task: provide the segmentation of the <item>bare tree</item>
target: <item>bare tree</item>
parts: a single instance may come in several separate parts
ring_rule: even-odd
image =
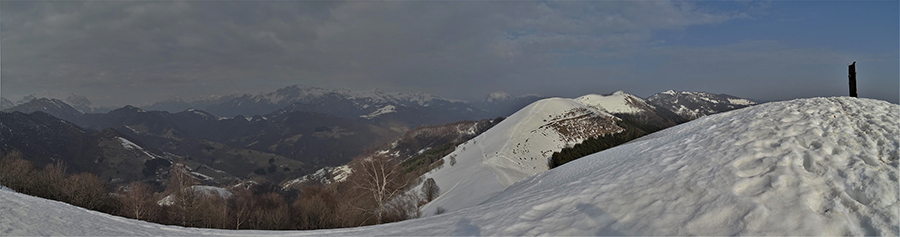
[[[66,202],[68,203],[69,199],[63,190],[66,177],[65,165],[60,161],[46,165],[42,170],[37,173],[36,178],[32,186],[33,186],[34,195],[39,197]]]
[[[194,223],[199,210],[194,210],[198,208],[199,198],[196,192],[191,187],[196,184],[196,181],[186,173],[184,165],[180,163],[172,164],[169,174],[170,175],[167,184],[167,192],[171,197],[172,203],[170,216],[178,218],[182,226],[187,226]]]
[[[68,197],[70,203],[74,205],[94,210],[99,210],[103,205],[107,205],[111,201],[108,194],[108,186],[95,175],[90,173],[79,173],[74,175],[69,176],[64,184],[61,188],[64,195]]]
[[[233,194],[232,198],[228,199],[229,212],[228,214],[231,224],[234,224],[234,228],[237,230],[241,228],[248,221],[250,212],[256,208],[256,202],[252,192],[247,187],[235,187],[230,190]]]
[[[347,180],[352,183],[354,188],[362,191],[362,195],[369,195],[374,205],[370,211],[375,217],[376,224],[383,224],[383,218],[386,211],[386,204],[403,193],[408,181],[397,160],[389,156],[383,155],[376,155],[355,160],[352,165],[352,172],[351,177]]]
[[[199,227],[206,228],[225,228],[228,221],[228,214],[227,216],[228,208],[225,198],[218,195],[199,195],[198,210],[202,210],[198,213],[199,217],[198,221],[199,223]]]
[[[408,219],[417,218],[421,216],[421,212],[416,204],[419,203],[421,198],[417,194],[409,192],[403,192],[403,194],[392,199],[386,204],[384,220],[382,221],[389,222],[401,221]]]
[[[289,226],[290,216],[290,212],[289,207],[282,196],[274,191],[257,197],[256,203],[257,205],[255,209],[251,210],[249,222],[252,225],[257,229],[276,230],[285,229]]]
[[[0,183],[19,192],[25,193],[29,193],[32,191],[31,184],[34,181],[32,177],[34,173],[34,168],[31,162],[24,160],[19,152],[12,152],[7,154],[0,156]]]
[[[439,187],[436,183],[433,178],[428,178],[423,184],[421,190],[426,201],[430,202],[439,196],[440,192],[440,188]]]
[[[126,185],[119,195],[122,205],[121,215],[140,220],[150,220],[151,218],[149,215],[152,209],[156,204],[153,199],[153,192],[151,186],[143,182],[136,181]]]
[[[318,186],[306,186],[301,189],[301,196],[297,198],[293,205],[295,216],[295,223],[297,223],[299,229],[318,229],[340,227],[336,225],[335,216],[335,209],[337,205],[336,198],[331,190]]]

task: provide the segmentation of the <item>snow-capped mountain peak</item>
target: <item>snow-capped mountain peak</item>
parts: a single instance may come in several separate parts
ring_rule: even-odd
[[[622,91],[617,91],[608,95],[590,94],[576,98],[576,100],[587,105],[602,109],[610,113],[637,113],[651,111],[654,107],[646,103],[647,102],[640,98],[631,94],[626,93]]]
[[[493,102],[504,101],[509,100],[514,98],[514,96],[508,94],[508,93],[501,91],[496,91],[498,92],[494,92],[490,93],[487,97],[485,97],[484,101],[489,102]]]

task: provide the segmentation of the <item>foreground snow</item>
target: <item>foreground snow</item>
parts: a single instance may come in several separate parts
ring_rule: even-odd
[[[766,104],[706,117],[650,135],[642,139],[583,158],[524,180],[475,207],[431,217],[383,225],[347,229],[306,231],[241,231],[211,230],[165,226],[111,216],[0,189],[0,235],[203,235],[236,236],[408,235],[791,235],[900,235],[900,201],[898,197],[898,146],[900,142],[900,106],[881,101],[841,97],[805,99]]]

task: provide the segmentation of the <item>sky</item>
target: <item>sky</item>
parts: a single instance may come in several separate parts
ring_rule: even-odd
[[[620,90],[644,97],[667,90],[724,93],[760,101],[847,95],[847,65],[857,61],[859,96],[898,103],[900,96],[900,3],[894,1],[436,1],[5,1],[0,1],[0,96],[15,101],[30,94],[84,95],[98,106],[140,105],[180,97],[269,92],[292,84],[337,89],[425,92],[452,99],[477,100],[496,90],[514,95],[533,94],[548,96],[573,97],[591,93],[604,94]]]

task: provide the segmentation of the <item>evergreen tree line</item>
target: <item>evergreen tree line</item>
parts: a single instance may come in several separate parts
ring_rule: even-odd
[[[63,163],[50,164],[39,170],[28,161],[21,158],[21,154],[14,152],[0,155],[0,184],[24,194],[60,201],[89,209],[130,218],[163,224],[204,228],[278,230],[300,230],[353,227],[398,221],[418,217],[418,206],[424,203],[418,195],[410,195],[406,190],[415,178],[403,172],[398,162],[386,157],[378,157],[355,160],[351,165],[354,171],[346,181],[327,185],[305,185],[293,194],[282,191],[280,187],[262,179],[230,185],[223,188],[233,193],[228,197],[197,191],[193,186],[199,184],[176,163],[172,165],[164,192],[156,192],[150,185],[139,181],[116,187],[90,173],[67,174]],[[161,205],[159,201],[167,196],[168,205]]]
[[[651,133],[664,129],[666,127],[654,125],[642,118],[634,115],[626,114],[617,114],[622,120],[617,122],[618,126],[622,127],[624,131],[619,133],[602,136],[593,137],[571,147],[564,148],[558,152],[554,152],[549,162],[549,168],[554,168],[582,157],[602,151],[625,143]]]

